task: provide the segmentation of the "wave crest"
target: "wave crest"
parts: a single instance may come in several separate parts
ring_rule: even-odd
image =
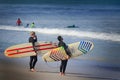
[[[10,30],[25,31],[33,31],[44,34],[48,34],[55,35],[53,34],[63,35],[72,36],[82,38],[84,37],[97,39],[106,40],[116,41],[120,42],[120,35],[116,33],[106,33],[100,32],[102,33],[98,32],[81,31],[71,30],[66,29],[68,30],[63,29],[53,28],[54,29],[46,28],[30,28],[18,27],[4,26],[0,26],[0,29],[6,30]]]

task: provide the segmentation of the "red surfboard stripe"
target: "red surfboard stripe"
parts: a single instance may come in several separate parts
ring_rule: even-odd
[[[27,47],[19,48],[7,50],[7,52],[18,50],[26,49],[29,48],[33,48],[33,46],[29,46]],[[51,44],[43,44],[39,45],[35,46],[35,47],[46,46],[53,45]]]
[[[10,56],[18,54],[23,54],[29,52],[34,52],[34,50],[28,50],[28,51],[16,52],[17,53],[8,54],[8,56]],[[37,51],[40,50],[44,50],[56,48],[58,47],[51,47],[49,48],[42,48],[37,50]]]

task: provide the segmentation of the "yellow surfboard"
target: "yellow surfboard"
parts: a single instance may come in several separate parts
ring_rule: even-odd
[[[77,57],[81,55],[89,53],[92,49],[93,49],[94,45],[91,41],[79,41],[81,42],[77,42],[70,44],[68,44],[68,49],[71,53],[71,58]],[[42,56],[42,59],[47,62],[58,61],[67,59],[67,55],[63,47],[59,47],[54,49],[53,49]]]
[[[21,57],[25,57],[29,56],[36,55],[36,54],[33,48],[32,43],[24,43],[22,44],[14,45],[7,48],[4,52],[5,56],[13,58]],[[51,50],[55,48],[57,48],[56,44],[51,42],[36,42],[35,45],[36,51],[37,49],[37,54],[44,54]]]

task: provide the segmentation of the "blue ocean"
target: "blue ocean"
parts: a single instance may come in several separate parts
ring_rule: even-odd
[[[73,5],[63,5],[37,4],[0,4],[0,56],[0,62],[5,61],[15,62],[13,63],[16,64],[19,62],[22,64],[22,62],[27,64],[29,60],[29,58],[24,58],[14,59],[8,58],[4,56],[4,50],[8,47],[14,45],[28,42],[29,34],[30,31],[35,31],[38,37],[38,41],[49,41],[58,42],[57,40],[57,36],[59,35],[63,36],[64,40],[67,44],[83,40],[89,40],[93,42],[94,44],[94,48],[89,54],[83,55],[74,59],[69,60],[66,72],[70,73],[79,74],[89,74],[89,80],[93,78],[97,80],[120,80],[120,6],[118,5]],[[16,25],[16,21],[19,17],[20,18],[22,22],[22,23],[21,27]],[[26,27],[27,24],[31,24],[32,22],[36,23],[34,28]],[[49,63],[50,67],[51,65],[55,67],[55,66],[60,62],[56,63],[52,62],[54,63]],[[46,70],[41,65],[37,64],[37,68],[39,65],[41,70]],[[38,62],[44,65],[43,60],[42,62],[41,56]],[[74,28],[70,28],[67,26],[71,26],[73,25],[78,26]],[[49,71],[53,69],[48,69]]]

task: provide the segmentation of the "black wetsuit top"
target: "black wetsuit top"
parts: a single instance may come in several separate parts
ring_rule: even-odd
[[[30,37],[29,38],[29,42],[32,43],[33,48],[35,51],[35,42],[37,42],[37,36],[34,37],[36,38]]]
[[[62,41],[61,40],[58,44],[58,48],[59,47],[63,46],[67,55],[70,56],[71,56],[70,50],[69,52],[68,50],[68,46]]]

